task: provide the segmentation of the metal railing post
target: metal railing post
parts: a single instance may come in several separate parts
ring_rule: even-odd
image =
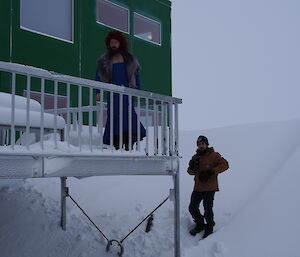
[[[173,139],[174,141],[173,128],[173,104],[171,103],[170,102],[168,106],[169,108],[169,155],[172,156],[173,156],[174,152],[174,144]]]
[[[157,118],[157,108],[156,101],[157,100],[153,99],[153,103],[154,119],[154,155],[156,156],[158,153],[158,135]]]
[[[141,129],[140,122],[140,97],[137,97],[137,151],[140,151],[140,134],[141,132],[140,127]]]
[[[12,88],[11,105],[12,110],[11,115],[11,146],[14,151],[15,143],[15,100],[16,82],[16,73],[12,73]]]
[[[146,124],[146,146],[145,151],[146,155],[149,155],[149,121],[148,123],[149,117],[148,118],[149,114],[149,100],[150,99],[146,98],[146,122],[145,120]]]
[[[78,129],[77,127],[78,131],[78,135],[79,147],[80,153],[82,150],[82,134],[81,136],[82,128],[82,87],[80,84],[78,87]]]
[[[30,88],[31,78],[29,74],[27,74],[27,93],[26,110],[26,136],[25,134],[26,140],[26,147],[28,151],[29,149],[29,143],[30,127]]]
[[[128,146],[131,153],[132,150],[132,109],[133,111],[132,102],[132,96],[130,95],[128,95],[129,102],[128,111],[129,119],[128,117],[129,127],[129,133]]]
[[[175,153],[178,157],[179,155],[179,127],[178,112],[178,105],[179,104],[175,103]]]
[[[91,153],[93,151],[92,146],[93,129],[93,115],[92,111],[93,101],[93,89],[91,86],[89,89],[89,144]]]
[[[100,107],[99,124],[100,140],[100,148],[102,152],[103,150],[103,107],[104,93],[102,89],[100,92]]]
[[[41,118],[40,127],[40,145],[42,150],[44,150],[44,116],[45,100],[45,80],[43,77],[41,80],[41,115],[40,120]]]
[[[114,116],[113,118],[114,114],[114,94],[111,90],[110,93],[110,145],[112,152],[113,150],[114,142],[113,142],[114,126],[113,122]]]
[[[70,147],[70,125],[71,121],[70,106],[70,83],[67,83],[67,129],[66,138],[68,147]]]
[[[61,182],[61,226],[63,230],[66,230],[66,200],[67,194],[66,190],[68,190],[66,184],[67,177],[62,177],[60,178]]]
[[[175,161],[177,162],[176,166],[173,171],[174,173],[173,172],[174,191],[174,216],[174,237],[175,247],[174,256],[176,257],[180,257],[180,197],[179,178],[179,160]]]
[[[162,100],[161,103],[161,109],[160,116],[161,114],[160,118],[161,132],[161,155],[165,155],[165,140],[166,142],[165,137],[165,131],[164,127],[165,129],[164,114],[164,104]]]
[[[58,102],[58,82],[59,81],[55,80],[54,85],[54,138],[55,148],[57,148],[58,147],[57,142],[57,118],[58,112],[57,114]]]
[[[120,148],[122,152],[123,150],[123,107],[124,109],[123,102],[123,94],[119,94],[119,148]]]

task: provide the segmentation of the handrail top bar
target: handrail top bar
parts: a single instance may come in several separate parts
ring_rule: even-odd
[[[112,91],[116,93],[123,93],[136,96],[147,98],[152,98],[158,100],[169,102],[176,104],[182,104],[182,99],[150,92],[126,87],[122,86],[115,86],[117,85],[87,79],[75,77],[69,75],[65,75],[53,72],[43,69],[25,65],[14,63],[0,61],[0,69],[7,72],[16,73],[24,75],[30,75],[37,78],[53,80],[58,82],[67,83],[78,85],[82,85],[91,86],[96,89],[100,89],[105,90]]]

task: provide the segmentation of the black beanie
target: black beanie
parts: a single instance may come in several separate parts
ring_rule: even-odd
[[[197,140],[197,144],[199,142],[203,142],[207,144],[208,145],[209,145],[208,138],[202,135],[200,135]]]

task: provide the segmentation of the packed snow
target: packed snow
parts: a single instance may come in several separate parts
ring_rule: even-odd
[[[297,220],[300,215],[300,209],[297,198],[300,193],[298,184],[300,160],[300,120],[251,124],[213,129],[202,131],[180,131],[180,151],[182,155],[180,171],[181,187],[181,255],[185,257],[267,257],[300,257],[299,235],[300,224]],[[0,180],[0,254],[5,257],[48,257],[61,256],[80,257],[117,256],[118,248],[112,247],[111,253],[105,253],[106,242],[69,198],[67,202],[67,230],[63,231],[60,227],[60,179]],[[109,238],[120,240],[167,196],[173,185],[171,177],[157,176],[105,176],[81,179],[71,178],[67,180],[70,195],[77,201]],[[187,163],[197,147],[195,142],[200,133],[208,136],[211,145],[229,161],[231,169],[219,175],[220,192],[216,193],[214,210],[216,224],[214,233],[205,240],[200,240],[200,235],[192,238],[187,231],[194,225],[187,209],[194,178],[186,173]],[[158,257],[173,256],[173,203],[169,201],[155,213],[152,231],[145,233],[145,223],[124,241],[124,257]]]
[[[27,98],[22,96],[14,95],[15,99],[14,105],[15,107],[14,112],[14,122],[15,126],[21,126],[25,127],[27,123]],[[0,125],[11,125],[12,103],[12,95],[7,93],[0,92]],[[35,128],[39,128],[41,125],[41,104],[31,98],[29,101],[29,114],[28,125]],[[45,128],[54,128],[55,120],[55,115],[48,113],[44,113],[43,119],[43,123]],[[65,126],[65,121],[61,116],[56,116],[57,129],[63,129]]]

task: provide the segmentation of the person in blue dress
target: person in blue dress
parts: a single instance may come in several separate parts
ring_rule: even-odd
[[[128,42],[121,32],[117,31],[110,31],[106,37],[105,42],[107,49],[107,51],[98,61],[96,76],[95,80],[136,89],[140,89],[140,77],[139,73],[140,67],[137,58],[128,52]],[[146,131],[142,123],[137,124],[137,114],[134,108],[134,101],[132,101],[131,110],[129,108],[129,98],[127,95],[123,95],[123,126],[122,133],[123,143],[122,147],[126,150],[132,149],[134,143],[136,143],[138,139],[138,126],[140,126],[140,141],[146,136]],[[110,96],[108,96],[108,101],[107,120],[103,137],[103,143],[110,145],[110,133],[113,133],[113,144],[116,150],[120,148],[120,98],[119,94],[115,93],[113,95],[113,132],[110,131],[110,121],[111,117],[110,102]],[[129,145],[129,111],[131,111],[132,120],[131,121],[131,145]],[[96,96],[96,100],[100,101],[100,91],[97,89]]]

